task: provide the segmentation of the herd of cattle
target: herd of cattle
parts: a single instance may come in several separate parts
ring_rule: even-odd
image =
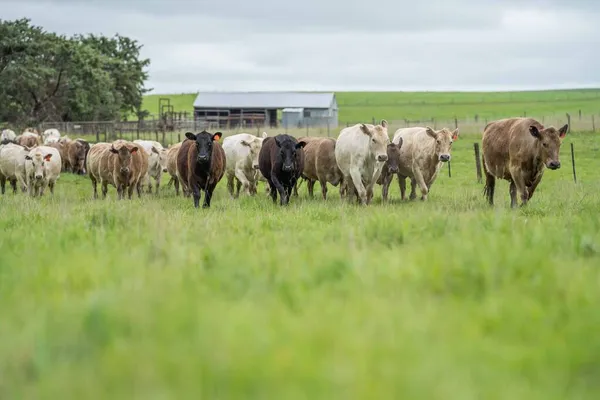
[[[87,174],[92,182],[94,199],[98,197],[97,186],[100,182],[103,198],[107,196],[108,185],[115,187],[120,200],[126,195],[131,200],[134,188],[140,198],[145,186],[151,194],[153,183],[158,194],[162,173],[169,173],[177,196],[181,188],[184,196],[193,198],[195,208],[199,206],[202,190],[204,194],[203,208],[209,207],[214,189],[226,174],[228,194],[233,198],[239,197],[241,188],[246,195],[256,195],[259,180],[267,183],[267,191],[275,203],[279,194],[281,206],[288,204],[292,194],[297,195],[297,186],[301,178],[307,182],[309,196],[313,197],[314,184],[320,183],[323,199],[327,198],[327,184],[338,187],[341,198],[354,199],[367,206],[372,200],[375,183],[382,186],[382,199],[387,200],[389,187],[394,176],[398,177],[402,201],[406,196],[406,177],[411,181],[410,200],[417,198],[417,186],[425,201],[443,163],[450,161],[452,144],[459,136],[458,129],[415,127],[398,129],[390,140],[387,120],[382,120],[378,125],[358,124],[342,129],[337,139],[326,137],[294,137],[283,133],[270,137],[265,133],[259,136],[243,133],[223,138],[220,132],[186,133],[183,141],[165,148],[158,142],[142,140],[90,144],[82,139],[72,140],[52,128],[39,135],[35,129],[28,128],[19,136],[7,129],[3,130],[0,139],[0,182],[3,195],[8,180],[16,194],[18,182],[22,191],[34,196],[42,195],[47,186],[52,193],[61,172],[67,171],[79,174]],[[525,205],[531,198],[546,168],[553,170],[560,168],[559,151],[569,125],[559,128],[545,127],[533,118],[508,118],[491,122],[485,127],[482,140],[482,158],[486,179],[484,191],[489,203],[493,204],[495,179],[504,179],[510,182],[511,207],[517,207],[517,195]]]

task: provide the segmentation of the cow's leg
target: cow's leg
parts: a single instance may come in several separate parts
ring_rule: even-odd
[[[13,194],[17,194],[18,190],[17,186],[18,187],[17,183],[18,183],[17,179],[11,179],[10,182],[11,186],[13,190]],[[23,187],[22,188],[23,190]]]
[[[54,188],[55,182],[56,181],[53,180],[49,181],[48,185],[51,195],[54,195]]]
[[[199,204],[201,195],[200,193],[200,189],[197,183],[195,182],[193,182],[187,186],[192,194],[194,202],[194,206],[195,208],[199,208]]]
[[[98,195],[97,190],[97,181],[90,173],[90,179],[92,183],[93,191],[93,198],[96,199],[97,199]]]
[[[517,191],[515,183],[511,180],[510,182],[509,191],[511,202],[511,208],[515,208],[517,205]]]
[[[406,188],[406,176],[402,175],[399,173],[396,175],[398,176],[399,188],[400,188],[401,200],[405,200]]]
[[[327,200],[327,184],[326,180],[322,179],[319,180],[319,181],[321,188],[322,192],[322,196],[324,200]]]
[[[208,186],[206,192],[205,190],[205,195],[204,199],[203,208],[209,208],[212,197],[213,192],[215,187],[216,187],[216,183]]]
[[[117,187],[118,200],[120,200],[124,197],[123,193],[124,189],[123,184],[119,183],[118,182]]]
[[[108,188],[108,182],[106,181],[101,181],[102,189],[102,199],[106,199]]]
[[[311,199],[314,198],[314,188],[316,181],[315,181],[308,179],[307,180],[307,185],[309,196]],[[296,186],[295,184],[294,189]],[[297,195],[297,192],[296,193]]]
[[[360,171],[357,166],[350,169],[350,173],[352,180],[353,184],[357,193],[357,195],[361,204],[366,205],[367,203],[367,191],[362,182],[362,177]]]
[[[394,175],[394,174],[389,173],[384,177],[383,181],[382,190],[382,198],[384,202],[388,202],[388,197],[389,187],[393,179]]]
[[[239,198],[240,192],[242,185],[242,184],[237,178],[235,179],[236,183],[236,198]]]
[[[297,197],[298,195],[298,191],[297,191],[299,183],[299,179],[293,186],[293,195]]]
[[[418,185],[421,190],[421,200],[426,201],[428,193],[428,189],[421,171],[420,168],[415,168],[414,171],[415,178]]]
[[[236,168],[235,173],[235,175],[238,180],[243,188],[244,193],[248,195],[250,195],[250,183],[247,178],[244,171],[240,168]]]
[[[127,196],[128,194],[128,199],[131,200],[132,198],[133,193],[134,189],[136,189],[139,197],[141,198],[142,189],[142,185],[138,182],[133,184],[130,183],[128,187]]]
[[[45,189],[47,185],[47,182],[44,178],[44,181],[40,184],[39,189],[39,196],[42,197],[44,193]]]
[[[276,175],[272,173],[271,176],[271,180],[276,189],[279,193],[280,197],[280,205],[284,205],[288,204],[289,199],[288,198],[288,194],[286,189],[278,179]]]
[[[486,179],[486,182],[484,188],[484,195],[487,199],[489,205],[493,206],[494,202],[494,198],[496,178],[490,173],[487,170],[484,163],[484,171]]]
[[[34,184],[31,180],[29,176],[27,178],[27,187],[29,196],[34,197]]]
[[[411,192],[409,196],[409,200],[415,200],[416,198],[416,190],[417,182],[415,178],[413,177],[409,179],[411,179]]]
[[[1,194],[4,195],[5,193],[6,179],[7,181],[6,177],[2,176],[0,178],[0,186]],[[12,180],[11,183],[12,185]]]
[[[268,182],[269,186],[269,192],[272,198],[274,204],[275,202],[276,204],[277,196],[277,189],[274,184],[270,181]]]
[[[158,197],[159,193],[160,185],[162,177],[162,172],[160,172],[155,179],[155,193]]]
[[[512,180],[516,188],[517,193],[522,200],[521,206],[525,206],[529,198],[527,187],[526,187],[524,178],[522,174],[519,170],[512,170],[512,168],[510,172],[511,174]],[[512,208],[516,207],[516,204],[512,207]]]
[[[540,174],[534,181],[530,187],[529,187],[528,192],[529,196],[528,199],[529,201],[532,197],[534,192],[541,181],[542,177],[542,174]]]
[[[230,196],[230,198],[234,199],[235,198],[234,193],[234,174],[229,171],[227,173],[227,189]]]
[[[179,180],[176,176],[175,178],[172,177],[171,179],[175,188],[176,196],[179,196],[180,185]]]

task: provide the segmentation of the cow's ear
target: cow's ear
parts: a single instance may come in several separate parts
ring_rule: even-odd
[[[541,138],[541,135],[537,127],[532,125],[529,127],[529,131],[532,136],[538,138],[538,139]]]
[[[50,161],[51,157],[52,159],[52,154],[50,153],[46,155],[45,155],[44,159],[46,162]]]
[[[186,132],[185,134],[186,138],[188,138],[190,140],[195,141],[196,139],[196,135],[191,132]]]
[[[562,140],[566,135],[568,130],[568,124],[565,124],[564,126],[559,129],[559,136]]]
[[[263,139],[268,137],[268,135],[265,131],[264,133],[263,131],[262,136]]]
[[[372,136],[372,132],[369,129],[365,124],[361,124],[360,127],[361,131],[367,135],[370,136]]]
[[[431,127],[427,126],[426,129],[426,133],[430,136],[435,139],[437,139],[437,134]]]
[[[32,160],[32,157],[28,155],[26,155],[25,158],[27,160]]]
[[[245,140],[241,140],[240,143],[245,146],[250,147],[250,143]]]
[[[295,146],[296,149],[303,148],[306,144],[307,143],[303,141],[299,141],[301,142],[298,142]]]
[[[396,144],[397,148],[400,149],[402,147],[403,143],[403,138],[401,137],[400,136],[398,144]]]
[[[388,127],[388,123],[387,120],[383,119],[382,119],[380,123],[380,124],[383,128],[387,128]]]
[[[131,155],[132,154],[133,154],[137,152],[138,151],[138,147],[136,146],[134,147],[130,150]]]
[[[119,151],[115,149],[114,146],[111,146],[110,151],[113,153],[117,154],[118,152]]]
[[[222,135],[222,133],[221,132],[217,132],[212,136],[212,140],[215,141],[217,141],[221,139]]]
[[[454,141],[458,139],[459,135],[459,130],[457,127],[452,133],[452,140]]]
[[[275,138],[275,142],[278,147],[281,147],[281,144],[279,140],[279,137],[275,137],[274,140]]]
[[[157,153],[155,154],[160,154],[158,150],[153,146],[152,147],[152,152]]]

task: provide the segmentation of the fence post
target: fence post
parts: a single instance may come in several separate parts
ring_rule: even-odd
[[[571,130],[571,117],[569,113],[566,113],[568,127],[567,132],[568,134]]]
[[[458,127],[458,121],[456,115],[454,119],[455,125],[455,129],[459,128]]]
[[[447,162],[448,166],[448,175],[451,179],[451,166],[450,161]]]
[[[579,120],[583,119],[582,118],[582,113],[580,108],[578,112],[579,112]]]
[[[595,132],[595,118],[593,113],[592,116],[592,132]]]
[[[571,141],[570,148],[571,146],[572,165],[574,182],[577,183],[576,172],[575,161],[574,150],[574,146],[572,142]]]
[[[476,165],[477,181],[479,183],[481,183],[482,179],[481,162],[480,153],[479,143],[475,142],[474,145],[475,161]]]

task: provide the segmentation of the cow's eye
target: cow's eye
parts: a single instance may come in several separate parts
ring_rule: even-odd
[[[441,141],[439,140],[437,140],[437,144],[441,144]]]
[[[544,148],[545,147],[548,147],[548,144],[547,143],[543,143]]]

